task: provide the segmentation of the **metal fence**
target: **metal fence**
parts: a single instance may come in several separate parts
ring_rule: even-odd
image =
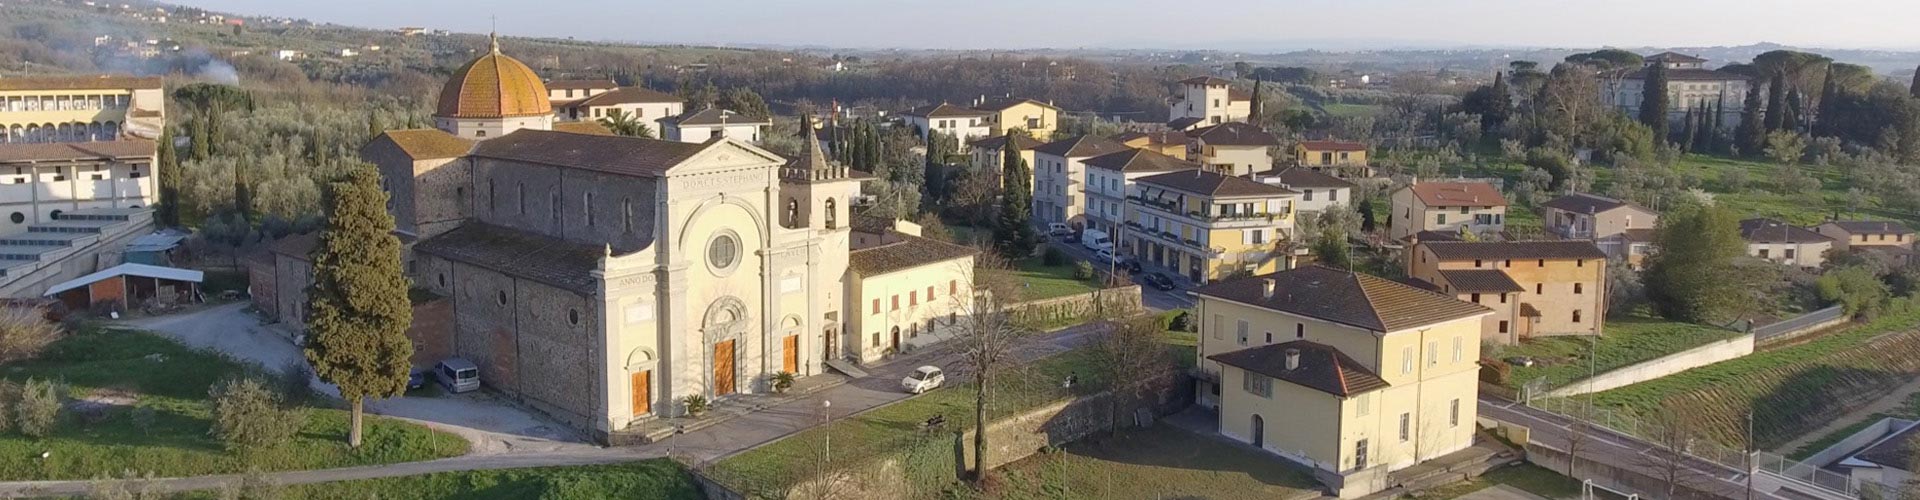
[[[1831,492],[1859,499],[1862,487],[1869,484],[1860,482],[1847,475],[1824,469],[1813,464],[1792,460],[1776,454],[1765,452],[1756,452],[1754,458],[1756,470],[1816,486]]]
[[[1756,343],[1768,341],[1772,338],[1802,331],[1815,325],[1840,319],[1845,315],[1844,306],[1837,305],[1828,308],[1814,311],[1803,315],[1766,325],[1751,328],[1750,332],[1754,335]]]

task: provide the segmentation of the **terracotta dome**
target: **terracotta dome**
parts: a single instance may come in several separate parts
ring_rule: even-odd
[[[532,69],[516,59],[501,54],[497,40],[493,40],[489,52],[455,71],[443,88],[439,98],[436,116],[456,118],[493,118],[544,115],[552,114],[546,87]]]

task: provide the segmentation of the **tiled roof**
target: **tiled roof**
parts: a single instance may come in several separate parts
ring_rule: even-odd
[[[1123,143],[1145,138],[1149,145],[1185,144],[1188,138],[1183,133],[1175,131],[1166,131],[1144,132],[1135,131],[1117,134],[1108,138]]]
[[[1461,241],[1459,232],[1455,231],[1427,230],[1422,230],[1411,235],[1410,240],[1418,242],[1443,241]]]
[[[1337,396],[1346,397],[1388,387],[1388,383],[1355,360],[1333,347],[1303,340],[1297,340],[1212,355],[1209,359],[1231,366]],[[1298,356],[1297,366],[1289,371],[1286,360],[1290,352]]]
[[[1318,140],[1316,141],[1301,141],[1297,144],[1302,148],[1311,151],[1364,151],[1368,148],[1365,144],[1357,142],[1336,141],[1328,140]]]
[[[1427,207],[1456,207],[1460,206],[1475,207],[1493,207],[1506,206],[1507,202],[1493,185],[1481,182],[1421,182],[1408,187]]]
[[[1231,85],[1232,81],[1212,76],[1201,76],[1179,81],[1179,83],[1191,85]]]
[[[310,262],[310,255],[313,248],[317,246],[319,241],[319,231],[309,233],[290,235],[273,242],[269,247],[270,253],[291,257],[303,262]]]
[[[1631,205],[1630,203],[1615,199],[1591,194],[1575,192],[1542,203],[1542,206],[1570,212],[1585,214],[1593,214]]]
[[[1252,95],[1249,91],[1238,89],[1229,89],[1228,94],[1228,98],[1230,102],[1240,102],[1245,101],[1250,102],[1252,99]]]
[[[1280,178],[1281,183],[1292,188],[1354,188],[1354,184],[1345,180],[1308,168],[1296,166],[1273,171],[1269,171],[1266,175]]]
[[[1487,308],[1375,276],[1313,265],[1275,273],[1209,284],[1193,290],[1198,295],[1223,299],[1380,332],[1392,332],[1476,316],[1489,312]],[[1265,295],[1263,287],[1268,280],[1274,281],[1275,292],[1270,297]]]
[[[745,125],[749,124],[762,125],[770,125],[770,121],[766,119],[758,119],[732,111],[718,108],[709,108],[686,113],[676,117],[668,118],[667,121],[679,126],[736,125]]]
[[[1442,270],[1438,272],[1455,291],[1462,292],[1516,292],[1525,291],[1522,287],[1503,271],[1495,270]]]
[[[855,273],[865,276],[871,276],[978,255],[978,249],[905,234],[897,234],[901,241],[849,252],[849,264]]]
[[[477,222],[469,222],[450,231],[418,242],[413,247],[415,251],[480,267],[485,269],[582,293],[594,293],[597,286],[591,273],[596,270],[606,250],[601,246],[570,242],[565,240]]]
[[[480,142],[471,152],[471,156],[583,169],[615,174],[648,177],[657,177],[705,149],[709,145],[632,137],[595,135],[523,129],[500,137]]]
[[[621,104],[654,103],[679,103],[685,101],[679,97],[641,87],[625,87],[592,96],[569,104],[568,107],[580,107],[609,106]]]
[[[158,89],[163,87],[162,77],[142,77],[122,75],[81,75],[79,76],[54,76],[10,77],[0,78],[0,90],[9,91],[54,90],[115,90],[138,89]]]
[[[1628,240],[1635,242],[1651,243],[1657,235],[1657,230],[1652,228],[1631,228],[1623,230],[1623,233]]]
[[[1201,118],[1195,117],[1186,117],[1168,121],[1167,125],[1170,129],[1179,130],[1184,130],[1193,125],[1200,123],[1205,120]]]
[[[1910,234],[1914,232],[1901,222],[1893,221],[1848,220],[1844,221],[1829,221],[1824,224],[1831,224],[1844,230],[1848,233],[1856,235],[1899,234]]]
[[[602,124],[597,121],[576,121],[574,122],[562,122],[553,124],[552,129],[554,131],[580,134],[601,135],[615,135],[612,131]]]
[[[1664,73],[1669,81],[1709,81],[1713,82],[1746,81],[1750,78],[1746,76],[1722,71],[1699,68],[1667,68]],[[1640,68],[1632,70],[1628,70],[1620,77],[1629,80],[1643,80],[1647,78],[1648,68]]]
[[[970,147],[982,149],[997,150],[1001,149],[1008,139],[1006,134],[991,135],[969,142]],[[1022,150],[1032,150],[1045,144],[1027,134],[1013,134],[1016,147]]]
[[[132,158],[151,158],[157,154],[155,142],[142,139],[122,139],[111,141],[52,143],[0,143],[0,162],[31,162],[117,159]]]
[[[980,104],[973,106],[973,109],[983,111],[1001,111],[1026,103],[1031,103],[1040,106],[1058,110],[1059,108],[1048,103],[1031,99],[1010,97],[991,97],[982,101]]]
[[[381,143],[389,143],[414,160],[454,158],[466,155],[473,147],[474,141],[461,138],[437,129],[408,129],[404,130],[388,130],[368,144],[368,148]]]
[[[1296,195],[1297,192],[1281,187],[1254,181],[1245,178],[1225,175],[1204,170],[1170,172],[1139,178],[1136,182],[1195,194],[1219,197],[1268,196],[1283,196]]]
[[[1236,122],[1230,122],[1196,129],[1188,133],[1189,136],[1200,140],[1210,145],[1237,146],[1275,146],[1279,144],[1278,139],[1270,133],[1254,125]]]
[[[548,89],[573,90],[609,89],[619,87],[613,80],[577,80],[556,80],[550,81],[545,84]]]
[[[1681,54],[1674,52],[1668,51],[1644,57],[1644,61],[1678,63],[1702,63],[1707,62],[1707,60],[1696,56]]]
[[[1578,240],[1538,240],[1534,241],[1488,242],[1444,241],[1424,241],[1420,243],[1441,260],[1468,260],[1479,259],[1492,260],[1515,259],[1605,259],[1607,255],[1590,241]]]
[[[924,106],[901,113],[910,116],[916,116],[928,118],[967,117],[976,117],[987,116],[989,112],[954,105],[946,103],[942,103],[934,105]]]
[[[1777,220],[1768,218],[1753,218],[1739,221],[1739,228],[1742,238],[1752,243],[1813,243],[1831,241],[1831,239],[1814,231]]]
[[[438,103],[436,116],[463,118],[491,118],[545,115],[553,113],[546,86],[533,70],[517,60],[499,53],[497,47],[494,51],[475,59],[454,72],[443,87]]]
[[[1177,159],[1157,152],[1143,149],[1126,149],[1126,150],[1088,158],[1081,162],[1088,167],[1131,173],[1166,172],[1201,168],[1199,164],[1181,159]]]
[[[1082,135],[1045,144],[1033,148],[1034,152],[1069,158],[1085,158],[1130,149],[1123,145],[1101,137],[1089,135]]]

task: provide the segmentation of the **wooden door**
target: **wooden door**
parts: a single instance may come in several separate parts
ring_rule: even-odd
[[[828,328],[823,335],[823,360],[833,360],[838,358],[835,351],[835,347],[837,343],[837,331]]]
[[[734,340],[727,340],[715,344],[712,363],[713,369],[714,391],[716,396],[733,394],[735,390]]]
[[[798,355],[799,349],[798,345],[799,335],[791,335],[784,338],[783,343],[783,370],[788,373],[798,374]]]
[[[631,374],[632,415],[638,416],[650,413],[650,371],[639,371]]]

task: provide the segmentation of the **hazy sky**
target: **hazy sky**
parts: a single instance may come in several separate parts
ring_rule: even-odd
[[[280,15],[375,28],[419,26],[484,33],[495,15],[505,35],[575,37],[580,39],[701,44],[772,44],[847,47],[976,48],[1099,47],[1139,48],[1216,46],[1223,49],[1327,47],[1332,48],[1477,45],[1566,47],[1738,45],[1766,41],[1802,46],[1840,48],[1920,48],[1920,33],[1911,23],[1920,19],[1920,0],[1150,0],[678,0],[178,0],[185,4],[252,15]]]

